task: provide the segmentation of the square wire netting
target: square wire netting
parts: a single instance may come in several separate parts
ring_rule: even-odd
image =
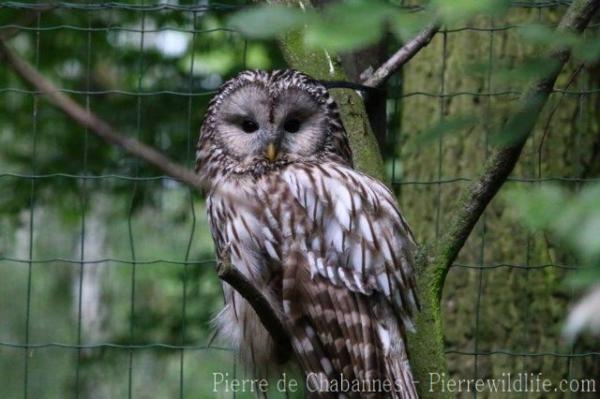
[[[222,303],[202,197],[104,142],[70,120],[4,66],[0,70],[0,342],[0,397],[213,397],[213,372],[240,374],[230,350],[210,343],[209,320]],[[5,35],[12,49],[75,100],[118,127],[120,131],[154,146],[180,162],[192,167],[197,136],[205,108],[215,88],[226,78],[245,68],[273,68],[285,66],[273,43],[249,42],[225,27],[225,18],[245,2],[105,2],[55,3],[39,15],[33,12],[46,5],[23,2],[0,2],[0,35]],[[525,84],[502,71],[536,52],[521,40],[516,28],[529,22],[557,23],[569,1],[514,2],[502,20],[476,19],[468,26],[449,27],[436,35],[431,44],[416,56],[389,85],[387,166],[403,210],[420,242],[430,242],[443,233],[460,191],[478,174],[490,148],[494,124],[503,120]],[[559,340],[560,329],[573,294],[560,282],[578,264],[546,236],[529,233],[509,216],[510,205],[500,195],[489,207],[448,276],[443,305],[449,373],[464,378],[488,378],[508,372],[538,372],[555,381],[600,376],[598,343],[582,342],[567,349]],[[600,179],[600,76],[598,66],[570,63],[565,70],[506,188],[559,182],[575,190]],[[469,113],[483,121],[470,130],[425,141],[414,140],[438,122]],[[585,34],[598,34],[597,22]],[[541,397],[538,392],[522,396]]]

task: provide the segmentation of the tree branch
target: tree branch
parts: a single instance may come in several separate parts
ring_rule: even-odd
[[[435,34],[439,29],[439,25],[435,24],[431,24],[412,39],[406,43],[393,55],[373,72],[363,83],[365,86],[378,87],[382,85],[398,70],[405,64],[424,47],[427,46]]]
[[[202,189],[200,178],[191,170],[174,162],[151,146],[145,144],[134,138],[123,135],[108,123],[93,113],[88,111],[79,104],[63,93],[51,82],[43,76],[34,68],[10,49],[4,40],[0,37],[0,57],[4,59],[22,79],[42,94],[46,95],[49,100],[72,119],[104,140],[121,148],[128,153],[145,161],[159,169],[165,174],[174,178],[181,182],[197,189]]]
[[[278,348],[282,348],[286,354],[292,351],[290,340],[290,335],[283,321],[276,310],[271,305],[267,298],[237,269],[233,267],[229,261],[224,262],[219,262],[217,266],[217,273],[220,279],[226,282],[240,294],[251,306],[257,314],[262,323],[276,343]],[[223,259],[229,259],[226,255]]]
[[[439,302],[441,298],[444,281],[450,267],[456,258],[481,215],[489,203],[504,183],[514,167],[528,138],[529,137],[563,67],[570,55],[571,49],[567,47],[555,47],[550,50],[546,58],[550,67],[549,71],[535,81],[531,82],[521,97],[515,113],[507,122],[503,130],[505,135],[510,135],[510,143],[497,149],[488,162],[483,173],[473,185],[467,190],[450,226],[448,232],[434,251],[434,275],[435,281],[431,282]],[[571,4],[557,28],[557,32],[580,34],[585,28],[600,5],[600,0],[576,0]]]

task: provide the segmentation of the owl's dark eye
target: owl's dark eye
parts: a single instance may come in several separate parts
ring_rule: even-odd
[[[301,124],[299,120],[295,118],[291,118],[291,119],[286,120],[283,126],[284,130],[290,133],[295,133],[299,131],[300,127]]]
[[[243,131],[247,133],[252,133],[258,130],[259,126],[258,125],[255,121],[248,119],[246,119],[242,122],[241,126]]]

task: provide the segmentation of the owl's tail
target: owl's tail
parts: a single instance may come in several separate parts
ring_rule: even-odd
[[[418,396],[408,359],[407,349],[405,343],[405,335],[401,329],[399,321],[393,312],[390,305],[382,300],[375,308],[375,312],[377,317],[377,330],[381,345],[381,353],[385,375],[382,377],[388,380],[394,387],[389,397],[396,399],[416,399]]]

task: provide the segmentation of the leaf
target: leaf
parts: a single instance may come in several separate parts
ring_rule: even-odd
[[[305,12],[298,8],[275,5],[266,5],[249,8],[239,12],[230,17],[228,21],[228,26],[233,29],[237,30],[247,37],[261,39],[272,38],[287,31],[297,29],[309,21],[313,16],[312,12]]]
[[[557,32],[552,28],[544,25],[534,24],[531,24],[520,27],[518,31],[522,38],[532,43],[546,45],[563,45],[571,47],[580,43],[581,39],[575,35],[567,32]]]
[[[310,22],[305,37],[306,44],[311,47],[324,47],[333,51],[345,51],[366,46],[377,41],[382,35],[385,22],[396,10],[383,2],[375,1],[356,0],[352,1],[339,2],[327,7],[321,17]]]
[[[455,0],[451,1],[445,0],[433,0],[431,4],[438,14],[440,19],[447,24],[450,24],[465,20],[477,15],[499,16],[506,11],[510,3],[509,1],[505,0]]]
[[[402,12],[397,14],[389,23],[393,32],[398,39],[402,41],[407,41],[413,38],[418,33],[433,22],[435,18],[428,12],[426,11],[422,13],[410,13]]]
[[[415,138],[415,144],[419,144],[428,143],[440,137],[461,132],[473,126],[477,123],[477,119],[473,117],[464,115],[459,115],[441,120],[433,126],[429,128]]]
[[[600,184],[595,184],[584,188],[576,194],[568,195],[566,191],[558,186],[552,185],[545,185],[538,189],[532,190],[511,190],[506,195],[506,201],[510,204],[509,209],[513,210],[515,218],[525,225],[535,230],[543,229],[549,232],[557,239],[557,243],[575,252],[583,267],[569,279],[569,284],[577,286],[587,286],[600,281],[600,208],[597,201],[600,197]]]
[[[532,229],[545,229],[552,225],[553,219],[559,216],[564,207],[566,196],[563,190],[557,186],[547,184],[536,190],[517,189],[509,191],[505,194],[505,200],[509,208],[514,213],[515,219]]]
[[[600,265],[592,265],[594,266],[583,267],[568,276],[566,280],[566,284],[571,287],[576,288],[588,287],[595,284],[600,283]]]
[[[495,83],[501,83],[512,84],[511,86],[518,84],[523,84],[548,73],[556,66],[556,64],[539,58],[525,58],[524,60],[514,65],[510,65],[505,62],[503,63],[498,62],[494,65],[493,72],[493,78]],[[489,71],[490,66],[488,61],[484,62],[473,62],[468,65],[467,69],[470,73],[477,74],[484,77]]]
[[[593,262],[600,259],[600,209],[598,206],[598,198],[600,198],[600,185],[587,186],[579,193],[569,200],[566,205],[562,214],[557,218],[552,227],[556,234],[564,240],[588,262]]]
[[[591,64],[596,62],[600,60],[600,40],[597,38],[581,42],[575,47],[573,51],[575,57],[587,63]]]

